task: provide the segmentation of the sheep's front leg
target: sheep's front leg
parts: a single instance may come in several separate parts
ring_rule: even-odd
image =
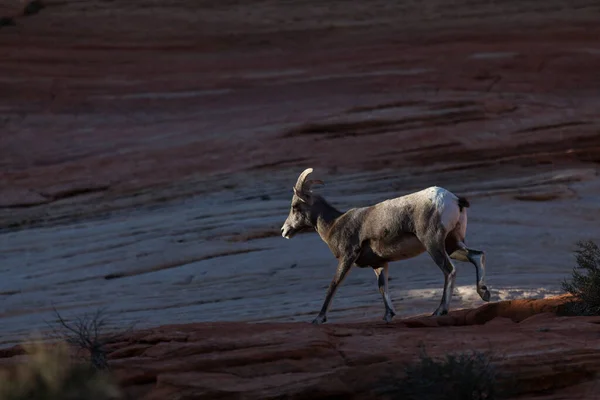
[[[329,308],[332,300],[338,288],[354,263],[354,258],[345,258],[340,260],[335,275],[328,288],[325,300],[321,309],[318,315],[312,322],[314,324],[321,324],[327,321],[326,315]]]
[[[391,322],[396,313],[393,306],[391,299],[389,295],[388,286],[388,265],[386,262],[383,267],[374,268],[374,271],[378,279],[378,284],[379,290],[383,298],[384,303],[385,307],[385,314],[383,319],[387,322]]]

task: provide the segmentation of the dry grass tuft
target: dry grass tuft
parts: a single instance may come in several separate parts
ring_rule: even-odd
[[[123,394],[111,377],[106,372],[97,370],[89,365],[74,363],[71,357],[68,345],[64,341],[54,345],[44,344],[38,341],[33,341],[24,345],[27,354],[26,362],[21,363],[9,371],[0,371],[0,400],[113,400],[124,399]]]

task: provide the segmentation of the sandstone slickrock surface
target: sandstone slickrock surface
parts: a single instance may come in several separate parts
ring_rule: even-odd
[[[487,251],[488,283],[496,300],[555,295],[573,266],[573,242],[597,237],[599,222],[600,92],[600,11],[596,1],[452,1],[413,1],[330,2],[208,1],[47,0],[36,15],[23,15],[22,1],[0,3],[0,15],[16,22],[0,31],[0,346],[14,345],[33,330],[44,330],[55,306],[67,318],[108,306],[115,327],[137,322],[140,327],[196,322],[229,321],[217,326],[241,329],[234,321],[286,322],[309,321],[319,307],[336,262],[315,234],[284,241],[277,234],[289,206],[290,188],[299,172],[309,165],[327,182],[322,193],[341,209],[365,205],[435,184],[470,198],[468,244]],[[391,293],[401,317],[432,311],[438,303],[443,279],[438,268],[425,256],[391,266]],[[350,330],[378,321],[383,308],[371,270],[353,270],[335,299],[329,322],[358,322]],[[460,264],[452,307],[479,307],[472,267]],[[300,324],[288,328],[330,339],[330,326],[319,332]],[[584,338],[594,324],[551,318],[552,324],[578,324]],[[429,330],[409,320],[410,330],[443,336],[442,329]],[[179,377],[161,377],[166,392]],[[527,325],[495,319],[513,328],[518,332]],[[535,337],[561,337],[550,332],[533,333]],[[227,387],[231,376],[215,375]]]
[[[455,311],[444,317],[423,316],[397,320],[390,324],[382,322],[336,324],[316,326],[306,323],[269,323],[259,324],[224,322],[171,325],[133,332],[110,345],[109,364],[121,384],[132,399],[319,399],[348,398],[355,399],[386,398],[379,395],[382,388],[403,377],[403,367],[419,358],[419,346],[423,345],[430,355],[436,357],[476,350],[488,353],[500,376],[516,388],[513,398],[560,399],[575,398],[600,399],[600,317],[562,317],[555,314],[569,298],[564,296],[539,300],[518,300],[493,303],[474,309]],[[0,352],[1,364],[5,365],[24,360],[18,356],[22,351],[17,347]]]
[[[431,356],[477,350],[490,353],[499,370],[515,379],[519,395],[551,393],[544,398],[559,398],[580,394],[589,399],[600,398],[598,374],[600,370],[600,317],[557,317],[556,312],[568,297],[539,300],[517,300],[488,304],[476,309],[456,311],[445,317],[415,317],[396,321],[392,324],[378,323],[337,324],[318,327],[307,324],[250,324],[230,323],[196,324],[168,326],[134,334],[124,342],[114,344],[115,351],[111,355],[113,365],[122,382],[138,395],[150,388],[144,399],[176,398],[289,398],[300,399],[344,397],[349,398],[380,398],[376,392],[390,375],[396,380],[402,377],[402,367],[418,358],[418,347],[423,344]]]

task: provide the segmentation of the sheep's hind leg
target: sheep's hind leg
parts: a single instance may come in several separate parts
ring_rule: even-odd
[[[391,322],[396,313],[389,295],[388,284],[388,265],[387,263],[380,267],[374,268],[374,271],[378,279],[378,286],[384,302],[385,307],[385,311],[384,320],[389,323]]]
[[[490,300],[491,296],[490,292],[485,284],[485,263],[486,259],[484,251],[477,250],[468,248],[462,241],[457,243],[458,248],[449,256],[452,258],[460,261],[472,263],[476,269],[476,289],[482,300],[487,302]]]
[[[445,279],[442,298],[439,306],[432,315],[437,316],[444,315],[448,313],[455,282],[456,270],[451,260],[446,251],[445,244],[445,235],[437,235],[434,237],[426,237],[419,240],[424,244],[427,251],[431,257],[442,271]]]

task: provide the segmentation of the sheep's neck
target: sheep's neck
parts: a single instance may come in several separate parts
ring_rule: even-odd
[[[317,231],[323,240],[325,240],[331,227],[334,223],[343,213],[338,210],[325,201],[324,199],[320,198],[313,206],[316,211],[313,223]]]

